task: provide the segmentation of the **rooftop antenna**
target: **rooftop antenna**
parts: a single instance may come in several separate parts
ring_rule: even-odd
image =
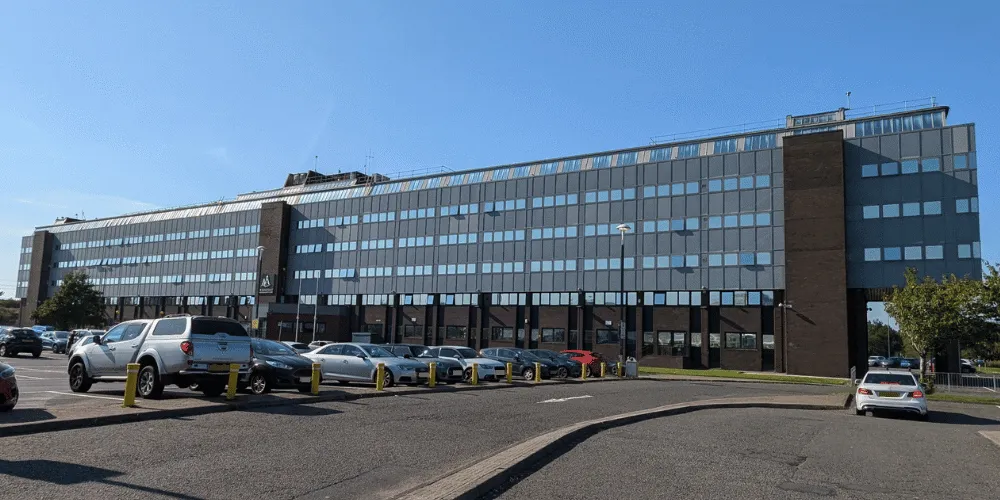
[[[374,157],[371,150],[369,150],[369,151],[365,158],[364,171],[365,175],[368,175],[369,171],[370,162],[374,159]]]
[[[851,109],[851,91],[847,91],[846,93],[847,107],[846,109]]]
[[[318,155],[317,155],[315,156],[314,157],[314,166],[313,170],[317,172],[318,172],[317,167],[318,169]]]

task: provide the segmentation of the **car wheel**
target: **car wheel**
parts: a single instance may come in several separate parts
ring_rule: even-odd
[[[32,352],[32,357],[34,358],[38,358],[41,356],[42,352],[40,351],[36,351]]]
[[[137,394],[144,399],[157,399],[161,397],[164,386],[158,375],[156,365],[148,364],[142,367],[138,375],[137,388]]]
[[[463,373],[463,381],[467,381],[465,382],[471,381],[472,373],[472,372],[471,368],[466,368]]]
[[[225,384],[220,382],[213,381],[211,382],[206,382],[198,384],[201,391],[205,396],[210,397],[215,397],[219,396],[224,392],[225,388]]]
[[[258,395],[268,394],[271,390],[271,385],[264,373],[257,371],[250,374],[250,389],[253,394]]]
[[[8,357],[9,353],[8,349],[6,345],[0,345],[0,357]]]
[[[530,381],[534,380],[535,376],[534,372],[534,368],[526,367],[522,372],[522,376],[525,380]]]
[[[568,378],[569,374],[568,370],[564,367],[560,367],[557,372],[557,377],[560,378]]]
[[[592,371],[589,365],[583,365],[582,370],[584,376],[587,377],[591,377],[592,375]]]
[[[78,361],[71,366],[69,379],[71,391],[76,392],[87,392],[92,385],[92,382],[86,373],[85,367],[82,361]]]
[[[394,383],[394,376],[389,369],[384,370],[383,383],[383,388],[393,387]]]

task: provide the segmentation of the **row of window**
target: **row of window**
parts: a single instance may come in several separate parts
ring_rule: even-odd
[[[862,165],[862,177],[892,176],[903,174],[914,174],[920,172],[937,172],[941,171],[941,162],[940,158],[923,158],[921,159],[913,159],[903,160],[899,162],[889,162],[878,164],[866,164]]]
[[[32,247],[24,247],[22,248],[21,249],[21,253],[24,254],[30,254],[32,250]]]
[[[928,246],[908,246],[900,247],[864,248],[864,255],[865,261],[873,262],[880,261],[921,260],[940,260],[944,258],[944,245],[930,245]],[[961,259],[981,258],[979,241],[967,244],[957,244],[955,257]]]
[[[771,213],[749,213],[747,214],[720,216],[713,216],[709,217],[709,229],[744,227],[761,226],[767,226],[771,225]]]
[[[574,194],[556,195],[552,196],[536,197],[532,198],[532,208],[539,208],[563,206],[570,205],[574,205],[578,204],[578,194],[572,193]]]
[[[378,213],[368,213],[362,215],[362,223],[383,222],[394,221],[396,212],[380,212]]]
[[[377,240],[367,240],[361,241],[361,250],[378,249],[389,249],[393,248],[394,243],[394,239],[379,239]]]
[[[369,267],[367,268],[360,268],[358,273],[359,277],[385,277],[392,276],[392,267]]]
[[[510,241],[521,241],[525,240],[525,230],[508,230],[504,231],[483,232],[483,243]]]
[[[294,251],[297,254],[318,253],[323,251],[323,244],[308,244],[306,245],[296,245]]]
[[[634,269],[635,265],[634,257],[625,257],[622,263],[622,259],[618,258],[583,259],[583,270],[605,270],[607,269],[618,270],[623,263],[625,269]]]
[[[633,200],[636,198],[636,188],[626,188],[624,189],[618,189],[595,191],[589,191],[584,193],[584,199],[585,203],[601,203],[610,201]]]
[[[399,248],[430,246],[433,246],[434,237],[430,236],[425,236],[423,237],[415,237],[399,238]]]
[[[452,275],[471,274],[475,274],[476,270],[476,264],[468,264],[439,264],[437,267],[437,275]]]
[[[942,209],[941,201],[927,201],[922,203],[916,202],[898,204],[870,205],[863,206],[863,217],[866,219],[887,218],[899,218],[901,213],[903,217],[917,216],[921,216],[921,205],[923,208],[923,215],[942,215]],[[902,212],[899,208],[902,207]]]
[[[619,235],[621,231],[617,230],[619,225],[624,224],[628,226],[629,230],[625,231],[627,234],[636,227],[634,223],[628,223],[622,222],[624,223],[614,223],[590,225],[584,226],[584,236],[594,236],[615,235]]]
[[[352,251],[357,250],[357,241],[341,241],[343,242],[328,243],[326,246],[326,251],[331,252]]]
[[[441,235],[438,238],[438,244],[442,245],[469,244],[473,244],[477,243],[478,237],[478,233],[461,233],[457,234]]]
[[[315,228],[324,226],[324,219],[309,219],[305,220],[299,220],[297,223],[297,229],[304,229]]]
[[[30,270],[30,263],[25,263],[27,264],[23,264],[19,265],[18,270],[21,271],[26,271]]]
[[[70,250],[88,248],[96,248],[112,246],[121,246],[144,243],[204,238],[211,236],[229,236],[239,234],[249,234],[258,233],[260,229],[259,225],[231,227],[173,233],[139,236],[102,240],[96,240],[61,244],[56,246],[56,250]],[[26,249],[30,252],[30,248]]]
[[[573,238],[577,237],[577,226],[569,226],[565,227],[533,228],[531,231],[531,237],[533,240],[544,239],[548,239]]]
[[[908,116],[889,118],[874,119],[855,123],[855,137],[860,137],[920,130],[931,128],[939,128],[943,127],[943,116],[941,112],[935,112]]]
[[[435,207],[424,209],[415,209],[403,210],[399,212],[399,220],[405,220],[422,218],[435,217]]]
[[[529,267],[531,272],[549,272],[572,271],[577,271],[577,260],[545,260],[543,261],[531,261]]]
[[[482,263],[481,268],[481,272],[484,274],[499,273],[517,273],[524,272],[524,262],[494,262],[492,263]]]
[[[767,188],[771,186],[771,175],[763,174],[761,175],[754,175],[716,179],[712,179],[708,181],[708,192],[714,192],[742,190],[758,188]]]
[[[771,252],[737,252],[739,253],[708,254],[708,263],[710,267],[731,266],[772,265]]]
[[[488,202],[484,202],[483,212],[490,214],[501,212],[526,209],[526,199],[511,199],[509,200],[494,201]]]
[[[447,216],[456,216],[473,214],[478,213],[478,204],[464,204],[458,205],[444,206],[440,207],[440,216],[444,217]],[[483,210],[487,212],[493,211],[489,209]]]

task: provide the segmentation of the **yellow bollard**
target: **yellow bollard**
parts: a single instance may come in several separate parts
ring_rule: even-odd
[[[624,377],[623,363],[619,362],[617,364],[617,373],[619,377]]]
[[[534,373],[534,382],[539,383],[537,382],[541,382],[541,363],[539,362],[535,362],[534,365],[535,370]]]
[[[429,375],[428,386],[433,389],[436,385],[436,363],[429,363]]]
[[[378,363],[376,373],[376,390],[381,392],[384,388],[384,373],[385,367],[384,363]]]
[[[479,380],[478,373],[478,363],[473,363],[472,366],[471,378],[470,381],[472,385],[478,385]]]
[[[127,408],[135,406],[135,400],[137,389],[137,381],[138,373],[140,369],[140,365],[135,363],[129,363],[127,366],[127,375],[124,399],[122,407]]]
[[[230,366],[228,382],[227,394],[226,396],[227,400],[231,400],[235,399],[238,383],[239,371],[240,365],[236,363],[231,363]]]
[[[589,365],[585,364],[581,364],[581,379],[586,381],[587,377],[587,371],[589,367]]]
[[[606,376],[606,369],[607,363],[605,362],[601,362],[600,367],[600,377],[603,378]]]
[[[321,363],[312,363],[311,386],[311,393],[314,395],[319,395],[319,390],[321,378]]]
[[[513,381],[513,366],[511,362],[507,362],[506,365],[506,379],[507,383],[512,383]]]

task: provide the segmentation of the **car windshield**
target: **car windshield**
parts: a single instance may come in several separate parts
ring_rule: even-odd
[[[527,352],[536,356],[539,357],[552,360],[552,359],[556,359],[556,356],[552,353],[542,350],[532,350]]]
[[[391,357],[396,357],[393,353],[379,346],[373,345],[366,345],[361,348],[366,351],[370,357],[376,358]]]
[[[38,334],[32,330],[24,329],[17,329],[10,332],[13,336],[20,338],[34,338],[38,337]]]
[[[464,358],[476,358],[480,357],[478,353],[474,350],[470,348],[457,348],[456,351]]]
[[[69,333],[60,331],[55,333],[55,337],[61,339],[68,339],[69,335]]]
[[[310,346],[306,344],[302,343],[293,343],[288,345],[293,348],[296,349],[310,349]]]
[[[904,385],[909,386],[916,385],[914,378],[911,375],[903,374],[868,373],[864,381],[865,384],[896,385]]]
[[[277,342],[266,340],[258,340],[254,348],[258,353],[266,355],[293,355],[298,354],[293,349],[283,344]]]
[[[544,358],[530,351],[520,351],[523,358],[528,360],[535,361],[544,361],[549,359]]]
[[[413,346],[409,348],[409,349],[413,356],[420,358],[431,358],[436,357],[434,353],[429,349],[425,347],[419,346]]]

